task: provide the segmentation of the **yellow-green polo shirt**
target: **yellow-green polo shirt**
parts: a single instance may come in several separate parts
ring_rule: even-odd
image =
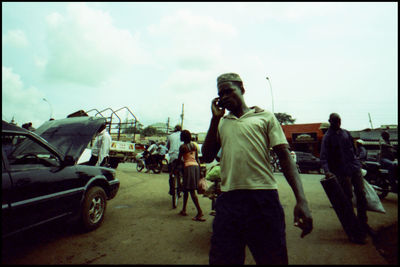
[[[257,107],[253,107],[246,113],[239,118],[230,113],[221,119],[218,128],[218,137],[221,143],[221,159],[220,163],[221,169],[221,190],[225,192],[238,189],[277,189],[277,184],[273,174],[273,170],[270,161],[269,149],[280,144],[288,144],[282,128],[273,113],[260,109]]]

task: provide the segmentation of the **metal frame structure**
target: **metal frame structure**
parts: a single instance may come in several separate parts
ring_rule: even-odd
[[[90,112],[95,111],[96,112],[94,116],[100,116],[106,118],[108,125],[110,135],[112,133],[112,129],[118,128],[117,137],[117,141],[121,140],[120,139],[122,126],[131,124],[131,122],[122,122],[121,118],[118,116],[117,112],[124,110],[128,111],[129,114],[131,114],[134,120],[134,130],[135,128],[134,135],[134,141],[136,136],[137,123],[138,121],[136,117],[127,106],[114,110],[110,108],[107,108],[101,111],[97,110],[98,109],[93,109],[86,111],[87,115]],[[110,116],[106,116],[105,117],[104,112],[109,111],[111,112]],[[115,116],[118,120],[118,122],[113,122],[113,117]],[[113,126],[117,127],[113,128]]]

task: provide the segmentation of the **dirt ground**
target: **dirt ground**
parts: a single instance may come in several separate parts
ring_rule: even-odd
[[[80,233],[66,224],[53,223],[2,241],[2,264],[163,264],[208,264],[208,258],[213,216],[209,215],[211,208],[211,202],[208,198],[198,197],[207,222],[197,222],[190,220],[196,213],[194,205],[189,198],[187,211],[189,216],[184,217],[177,215],[182,205],[181,199],[177,209],[172,209],[170,196],[168,194],[168,177],[167,173],[157,174],[138,173],[133,162],[118,165],[117,176],[121,183],[120,189],[115,199],[108,202],[105,219],[101,227],[91,233]],[[363,264],[368,265],[397,264],[397,252],[398,194],[390,194],[381,202],[386,210],[385,214],[368,212],[370,226],[380,233],[374,243],[370,237],[366,245],[358,245],[349,242],[333,209],[332,208],[319,181],[323,176],[316,174],[302,174],[301,177],[314,220],[314,231],[301,240],[299,229],[292,226],[293,218],[294,196],[282,173],[275,173],[279,186],[280,199],[285,211],[289,264]],[[245,264],[256,264],[247,248]]]

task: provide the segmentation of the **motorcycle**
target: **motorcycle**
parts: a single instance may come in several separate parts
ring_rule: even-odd
[[[149,152],[145,151],[140,154],[139,153],[136,159],[137,160],[137,164],[136,168],[138,172],[141,172],[144,168],[145,166],[148,170],[152,170],[154,173],[158,174],[162,171],[163,167],[163,165],[167,165],[168,164],[167,160],[163,157],[156,155],[151,156]],[[146,160],[150,161],[149,162],[146,166]]]
[[[377,193],[380,199],[384,199],[388,194],[389,192],[398,193],[398,182],[397,161],[395,161],[396,165],[395,172],[393,175],[395,177],[390,177],[389,170],[382,168],[381,164],[377,162],[373,161],[361,161],[362,166],[362,170],[363,176],[373,187]]]
[[[136,164],[137,162],[136,168],[138,172],[141,172],[145,166],[145,161],[143,160],[145,160],[143,155],[143,151],[142,153],[137,154],[136,159]]]

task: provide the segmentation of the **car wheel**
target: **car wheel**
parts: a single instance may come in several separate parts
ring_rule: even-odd
[[[81,213],[82,223],[83,229],[86,231],[91,231],[99,227],[103,221],[105,213],[106,207],[106,201],[107,197],[105,192],[102,188],[98,186],[94,186],[87,192],[84,201]]]

